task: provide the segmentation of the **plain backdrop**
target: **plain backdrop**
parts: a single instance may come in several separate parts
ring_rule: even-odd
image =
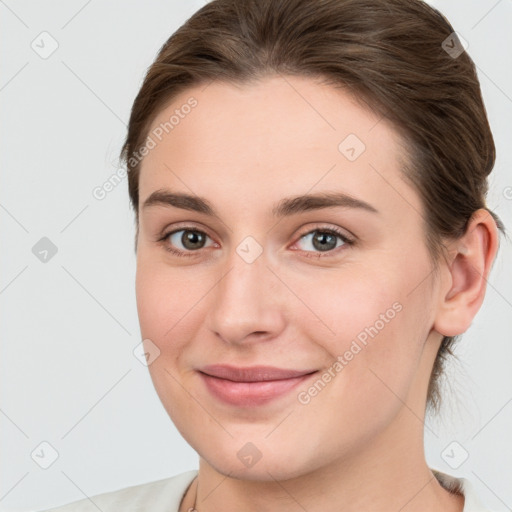
[[[198,467],[198,457],[179,435],[159,401],[146,369],[132,352],[141,341],[135,302],[134,218],[129,205],[126,178],[101,201],[91,193],[118,170],[118,156],[132,104],[146,70],[164,41],[205,2],[160,0],[126,2],[119,0],[79,0],[35,2],[0,0],[1,73],[0,80],[1,122],[1,158],[0,217],[2,240],[0,255],[1,373],[0,417],[1,435],[0,510],[38,510],[105,492],[166,477]],[[485,302],[457,349],[459,361],[450,365],[444,407],[439,418],[428,418],[425,433],[427,461],[435,468],[471,480],[483,502],[499,512],[512,508],[512,288],[511,243],[502,237],[500,252],[489,280]],[[498,155],[487,201],[512,231],[512,0],[440,0],[431,3],[442,11],[469,45],[468,50],[477,66]],[[447,452],[457,461],[447,464]]]

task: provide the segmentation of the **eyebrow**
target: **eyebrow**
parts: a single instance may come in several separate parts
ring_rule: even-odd
[[[378,214],[379,212],[375,207],[364,201],[344,193],[338,192],[331,193],[320,193],[303,195],[285,198],[279,201],[272,209],[272,213],[274,217],[284,217],[308,211],[326,208],[338,207],[359,209]],[[220,218],[215,210],[207,200],[198,196],[174,192],[164,189],[160,189],[153,192],[144,202],[142,208],[145,209],[151,206],[170,206],[186,210],[199,212],[213,217]]]

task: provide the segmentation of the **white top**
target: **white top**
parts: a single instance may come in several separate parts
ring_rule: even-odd
[[[44,510],[40,512],[96,512],[100,511],[105,512],[178,512],[181,501],[188,488],[197,474],[197,469],[179,474],[169,478],[129,487],[79,500],[56,508]],[[462,493],[465,497],[463,512],[492,512],[481,504],[468,480],[454,477],[431,468],[438,481],[449,491]]]

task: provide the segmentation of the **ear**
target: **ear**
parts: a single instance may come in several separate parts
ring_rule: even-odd
[[[451,243],[449,249],[450,257],[442,273],[439,301],[433,329],[444,336],[453,336],[464,333],[470,326],[484,299],[488,278],[498,247],[498,235],[496,223],[488,211],[484,209],[479,209],[472,215],[465,233],[461,238]]]

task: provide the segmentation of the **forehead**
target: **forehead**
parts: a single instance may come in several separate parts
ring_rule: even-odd
[[[149,131],[155,147],[143,158],[139,185],[140,203],[157,188],[169,187],[201,195],[211,195],[233,193],[248,204],[257,196],[274,201],[285,195],[302,194],[313,188],[317,191],[338,189],[371,202],[383,203],[399,197],[416,195],[400,177],[400,169],[405,153],[403,142],[392,126],[345,91],[304,77],[286,76],[272,76],[250,84],[236,85],[217,81],[185,90],[156,116]],[[408,197],[409,201],[419,206],[418,197]]]

